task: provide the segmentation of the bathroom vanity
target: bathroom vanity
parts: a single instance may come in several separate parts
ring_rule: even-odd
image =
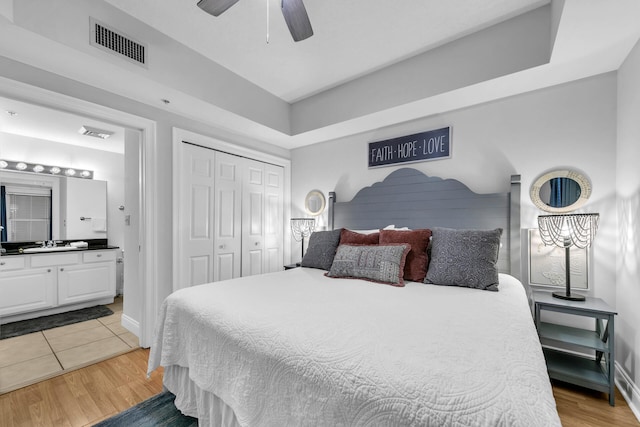
[[[105,244],[91,244],[86,248],[59,247],[26,254],[18,249],[8,250],[0,259],[0,324],[8,323],[113,302],[116,292],[116,256],[118,248],[109,246]]]

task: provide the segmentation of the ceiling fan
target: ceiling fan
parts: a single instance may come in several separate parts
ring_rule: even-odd
[[[292,36],[295,42],[303,40],[313,35],[311,24],[302,0],[281,0],[281,7],[283,15]],[[197,6],[209,14],[216,16],[220,15],[240,0],[199,0]]]

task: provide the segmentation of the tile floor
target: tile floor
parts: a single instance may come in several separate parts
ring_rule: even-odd
[[[138,338],[121,326],[122,298],[118,296],[113,304],[107,305],[115,314],[100,318],[12,338],[0,340],[0,394],[76,369],[95,363],[132,350],[139,347]]]

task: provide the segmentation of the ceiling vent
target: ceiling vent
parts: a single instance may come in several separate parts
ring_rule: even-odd
[[[146,45],[137,42],[118,31],[90,17],[91,37],[90,44],[109,53],[114,53],[146,68],[147,58],[147,49]]]
[[[78,132],[83,135],[90,136],[102,139],[106,139],[110,137],[114,132],[109,131],[96,128],[85,125],[80,128]]]

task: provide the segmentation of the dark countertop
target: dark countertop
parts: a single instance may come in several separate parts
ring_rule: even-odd
[[[1,256],[24,255],[36,255],[57,253],[76,252],[96,250],[106,250],[119,249],[118,246],[109,245],[107,239],[84,239],[88,243],[88,247],[75,249],[63,250],[58,249],[58,250],[50,252],[42,252],[22,253],[19,249],[42,247],[34,242],[6,242],[2,243],[2,247],[5,251]],[[65,240],[58,244],[57,247],[64,247],[70,242],[80,241],[82,240]]]

